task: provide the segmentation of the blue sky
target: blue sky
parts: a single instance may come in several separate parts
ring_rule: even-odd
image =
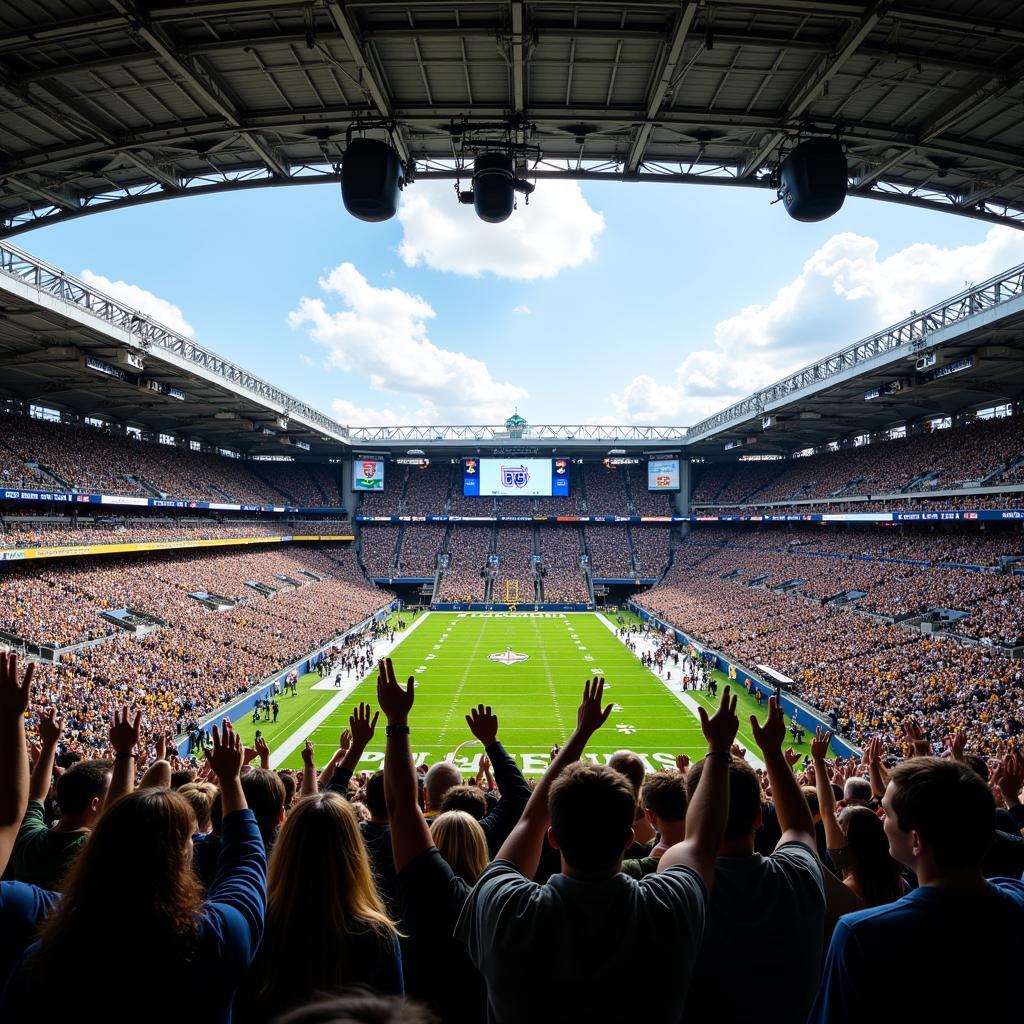
[[[407,188],[400,219],[368,226],[346,215],[336,186],[308,186],[189,198],[103,214],[21,236],[16,244],[145,310],[345,422],[498,422],[517,407],[532,422],[691,423],[750,390],[1024,258],[1024,234],[956,217],[853,199],[836,218],[819,225],[795,224],[767,191],[667,185],[540,183],[530,206],[499,227],[479,223],[470,208],[456,206],[451,183],[429,182]]]

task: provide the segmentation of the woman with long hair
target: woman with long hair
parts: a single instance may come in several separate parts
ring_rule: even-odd
[[[360,984],[384,993],[403,994],[403,975],[397,928],[388,916],[376,888],[355,813],[345,798],[328,791],[298,801],[280,831],[269,864],[266,927],[262,944],[235,1004],[236,1022],[262,1022],[305,1003],[313,993],[329,993]]]
[[[829,857],[842,876],[843,883],[858,899],[862,907],[873,907],[896,901],[904,895],[904,886],[899,864],[891,857],[883,824],[869,807],[846,807],[838,818],[836,814],[836,800],[824,758],[832,735],[818,727],[811,748],[817,797]]]
[[[29,1020],[58,995],[73,1016],[92,1020],[86,999],[99,1016],[112,1020],[144,1015],[148,1021],[171,1021],[180,1017],[180,1004],[154,990],[155,977],[173,978],[174,989],[202,1007],[212,1021],[229,1022],[232,994],[259,945],[265,909],[266,855],[254,817],[246,805],[239,778],[244,750],[227,719],[222,734],[214,728],[214,748],[207,756],[219,781],[223,811],[221,851],[216,876],[206,896],[192,870],[191,860],[195,815],[187,800],[169,789],[145,789],[123,796],[105,810],[66,879],[62,903],[40,928],[39,939],[22,955],[0,1003],[0,1019]],[[134,742],[116,757],[133,758]]]
[[[439,852],[455,874],[470,886],[474,885],[489,863],[486,837],[478,821],[466,811],[446,811],[434,819],[430,826],[430,833]]]

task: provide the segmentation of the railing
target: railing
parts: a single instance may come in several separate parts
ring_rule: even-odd
[[[507,443],[512,448],[535,442],[555,440],[570,441],[624,441],[670,443],[682,444],[686,442],[688,428],[679,426],[639,426],[627,425],[613,426],[578,424],[564,425],[531,425],[511,430],[501,425],[458,425],[440,426],[418,425],[349,428],[348,435],[352,442],[375,443],[398,442],[415,442],[434,443],[444,441],[498,441]]]
[[[286,414],[300,419],[338,441],[348,440],[348,429],[307,404],[228,360],[163,326],[144,314],[125,305],[85,283],[5,242],[0,242],[0,271],[52,296],[86,311],[111,326],[126,331],[134,337],[141,350],[162,349],[248,392],[258,400],[271,403]]]
[[[780,401],[805,388],[819,385],[845,372],[880,356],[908,346],[913,350],[924,349],[931,334],[1024,295],[1024,265],[1020,265],[977,286],[972,287],[919,313],[915,312],[909,317],[884,331],[864,339],[748,396],[739,402],[703,420],[689,429],[690,440],[696,440],[734,423],[762,414],[773,402]]]

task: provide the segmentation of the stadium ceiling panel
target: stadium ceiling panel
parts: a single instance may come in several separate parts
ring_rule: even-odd
[[[847,147],[852,194],[1021,226],[1024,222],[1024,6],[1017,0],[700,0],[696,2],[396,2],[392,0],[208,0],[149,3],[135,0],[4,0],[0,16],[0,235],[89,213],[189,194],[337,180],[349,127],[370,120],[393,122],[395,144],[418,178],[464,178],[476,145],[511,132],[524,147],[520,169],[531,177],[695,183],[771,188],[781,149],[802,134],[837,135]]]

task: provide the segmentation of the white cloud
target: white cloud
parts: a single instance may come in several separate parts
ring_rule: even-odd
[[[512,312],[515,314],[530,315],[532,311],[530,307],[526,305],[518,305],[513,308]]]
[[[374,288],[351,262],[341,264],[318,282],[323,291],[341,301],[341,310],[329,310],[323,299],[303,297],[288,319],[293,328],[306,327],[311,338],[327,350],[329,366],[368,379],[368,390],[406,399],[397,409],[375,410],[351,404],[351,400],[342,400],[341,410],[335,403],[335,414],[347,419],[359,416],[378,417],[375,422],[425,422],[496,421],[506,416],[515,403],[527,397],[527,390],[515,384],[495,381],[484,361],[435,345],[427,336],[427,324],[436,314],[424,298],[396,288]]]
[[[576,182],[541,181],[528,204],[520,196],[518,208],[506,222],[495,225],[480,221],[471,206],[458,204],[450,182],[423,180],[404,190],[398,217],[404,230],[398,253],[409,267],[425,265],[433,269],[474,276],[489,272],[501,277],[523,280],[554,277],[562,269],[580,266],[593,257],[595,241],[604,229],[604,216],[591,208]]]
[[[195,336],[194,328],[186,319],[178,306],[138,286],[122,281],[113,281],[86,268],[80,275],[86,283],[135,310],[145,314],[176,333],[192,338]]]
[[[302,364],[313,369],[316,365],[316,361],[308,355],[304,353],[299,353],[299,359]]]
[[[376,408],[360,406],[348,399],[336,399],[331,404],[332,413],[337,420],[347,426],[359,427],[366,426],[379,426],[385,424],[396,425],[407,422],[398,412],[391,408]]]
[[[900,320],[964,288],[966,282],[979,282],[1024,259],[1024,234],[1009,228],[993,227],[981,243],[948,249],[918,242],[881,259],[877,240],[848,232],[835,235],[807,260],[801,273],[765,304],[752,304],[716,324],[710,344],[694,343],[680,365],[659,383],[648,374],[637,375],[623,390],[611,396],[612,407],[621,421],[641,423],[693,423],[810,362]]]

